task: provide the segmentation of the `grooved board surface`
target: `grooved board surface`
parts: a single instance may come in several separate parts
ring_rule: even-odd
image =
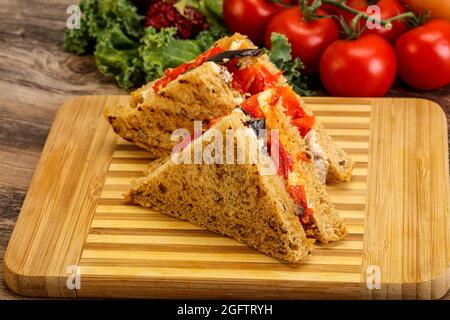
[[[449,234],[447,129],[444,115],[438,106],[429,101],[408,99],[358,99],[310,98],[306,100],[334,140],[349,153],[356,162],[352,182],[328,185],[329,195],[348,226],[349,234],[343,241],[326,245],[316,245],[312,255],[298,264],[281,263],[236,241],[151,210],[128,204],[121,195],[128,190],[131,178],[141,177],[152,160],[146,152],[115,136],[100,115],[104,103],[127,102],[125,97],[89,97],[71,101],[71,111],[94,113],[91,120],[77,123],[74,130],[86,127],[95,132],[82,143],[77,139],[66,142],[74,153],[80,148],[90,149],[74,171],[60,179],[72,178],[74,186],[68,211],[56,212],[51,203],[59,199],[41,199],[43,177],[39,170],[51,170],[46,157],[59,157],[48,145],[58,137],[50,136],[15,230],[5,260],[5,278],[11,287],[22,294],[43,296],[193,298],[386,298],[395,299],[438,298],[446,293],[449,287],[450,238]],[[66,289],[67,265],[78,265],[81,287],[73,290]],[[379,270],[381,289],[369,290],[366,284],[369,269]],[[53,131],[66,130],[60,122],[72,120],[67,105],[56,118]],[[31,240],[45,232],[55,238],[54,242]],[[30,268],[43,260],[42,252],[49,252],[50,261],[45,260],[38,272]],[[40,230],[41,216],[51,220],[51,226]],[[56,181],[47,188],[60,188],[63,182]],[[28,215],[38,220],[34,226],[29,223]],[[32,211],[40,205],[47,210]],[[58,234],[51,232],[58,227]]]

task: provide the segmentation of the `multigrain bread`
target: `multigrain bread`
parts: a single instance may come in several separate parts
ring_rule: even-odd
[[[353,159],[342,148],[337,145],[327,133],[323,126],[320,122],[317,122],[314,127],[315,131],[317,135],[317,140],[322,149],[323,150],[328,162],[328,168],[326,180],[328,183],[335,182],[341,182],[339,181],[348,182],[351,180],[354,163]]]
[[[336,144],[328,134],[319,120],[316,119],[312,130],[305,138],[310,149],[320,155],[328,163],[327,167],[326,182],[349,182],[351,179],[354,163],[351,157],[340,147]],[[302,107],[308,114],[313,115],[312,111],[303,100],[300,96],[296,94],[297,99],[299,100]]]
[[[125,139],[147,150],[155,157],[163,157],[169,154],[176,143],[171,140],[171,135],[174,130],[182,128],[193,131],[194,121],[200,121],[207,123],[211,117],[217,117],[230,113],[241,100],[240,96],[230,88],[231,76],[226,69],[212,62],[208,62],[183,74],[164,88],[155,93],[150,89],[151,85],[147,85],[136,92],[132,94],[131,103],[127,105],[106,106],[104,114],[116,133]]]
[[[179,164],[173,157],[155,167],[148,176],[135,182],[130,192],[126,195],[127,199],[142,206],[159,209],[163,213],[192,223],[240,241],[259,251],[275,258],[289,262],[298,262],[310,253],[313,241],[307,238],[300,222],[294,211],[294,204],[285,188],[283,179],[276,174],[268,175],[261,174],[262,168],[260,163],[228,164]],[[245,117],[242,112],[234,112],[215,123],[211,129],[217,129],[225,136],[225,131],[231,129],[235,130],[244,128]],[[193,155],[198,145],[203,150],[209,142],[209,134],[213,130],[208,130],[203,137],[192,142],[183,152]],[[256,143],[256,136],[249,135],[249,143]],[[233,140],[235,150],[243,146]],[[246,158],[250,158],[248,150],[243,150]],[[223,151],[227,142],[223,141]]]

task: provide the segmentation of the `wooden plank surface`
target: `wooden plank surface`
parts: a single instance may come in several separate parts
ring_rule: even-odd
[[[448,181],[442,177],[448,177],[448,154],[445,116],[439,106],[429,101],[419,100],[399,100],[386,99],[374,101],[372,108],[372,119],[368,179],[368,195],[366,211],[366,225],[364,237],[364,269],[373,264],[380,268],[382,281],[389,284],[381,289],[368,292],[368,296],[383,299],[434,299],[442,297],[449,290],[450,268],[449,225],[448,202],[449,198]]]
[[[292,298],[441,298],[449,288],[446,280],[450,257],[449,253],[447,140],[445,119],[439,106],[427,101],[402,99],[342,99],[308,98],[307,103],[313,109],[337,143],[351,154],[356,161],[353,181],[328,186],[330,197],[347,223],[349,234],[343,241],[326,245],[317,245],[312,256],[297,264],[285,264],[261,254],[234,240],[215,234],[196,226],[126,202],[121,195],[128,190],[131,178],[142,176],[151,159],[146,152],[115,136],[100,113],[103,105],[126,102],[127,97],[83,97],[69,102],[59,112],[37,169],[5,258],[6,280],[15,291],[29,295],[61,297],[117,297]],[[369,265],[377,265],[381,271],[382,290],[372,291],[365,290],[366,270]],[[79,266],[81,289],[68,290],[66,284],[68,277],[67,266]]]
[[[70,97],[81,95],[100,94],[126,94],[123,90],[116,87],[113,80],[104,78],[96,69],[92,56],[78,56],[62,51],[62,36],[65,26],[66,8],[75,2],[68,0],[43,0],[39,1],[19,0],[3,0],[0,7],[0,19],[2,26],[0,30],[0,101],[0,254],[1,261],[13,229],[50,128],[59,106]],[[447,115],[447,123],[450,119],[450,86],[433,92],[424,92],[418,91],[398,82],[388,94],[388,96],[426,98],[439,103]],[[6,287],[2,279],[2,266],[0,262],[0,299],[22,299]],[[320,87],[314,86],[320,96],[324,94]],[[340,130],[341,136],[345,136],[347,132]],[[450,292],[445,298],[450,300]]]
[[[116,104],[120,97],[84,97],[70,100],[63,105],[57,115],[32,181],[10,242],[10,250],[6,252],[4,260],[4,272],[5,280],[11,288],[25,295],[59,297],[75,297],[75,291],[66,289],[67,271],[69,267],[78,263],[86,236],[111,157],[111,148],[117,139],[114,133],[109,130],[109,125],[101,118],[102,110],[100,106],[106,103]]]

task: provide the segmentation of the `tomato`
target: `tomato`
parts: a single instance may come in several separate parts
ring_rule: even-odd
[[[339,34],[333,18],[325,18],[308,21],[305,20],[301,11],[298,7],[293,7],[281,11],[274,16],[269,23],[266,30],[266,46],[270,48],[270,36],[272,32],[277,32],[285,35],[288,39],[292,47],[292,56],[299,57],[305,66],[305,74],[314,74],[318,73],[320,58],[327,46],[339,39]],[[319,9],[317,15],[327,15],[327,13]]]
[[[382,96],[389,90],[395,80],[396,72],[396,60],[394,51],[390,44],[380,36],[374,35],[362,35],[358,40],[341,40],[333,43],[326,49],[321,59],[320,66],[320,74],[323,84],[330,95],[339,96],[355,96],[359,97]]]
[[[271,18],[279,11],[284,8],[283,7],[269,0],[224,0],[223,7],[223,13],[225,25],[232,32],[238,32],[248,36],[255,44],[260,45],[264,43],[264,31]]]
[[[329,14],[335,14],[338,12],[339,8],[333,5],[329,4],[323,4],[320,6],[320,10],[321,9]],[[298,5],[298,0],[295,0],[291,1],[291,4],[296,5]],[[309,0],[309,4],[312,4],[314,0]],[[343,1],[344,3],[347,1]]]
[[[376,34],[381,36],[393,44],[397,38],[408,30],[407,25],[402,21],[398,20],[393,22],[391,30],[384,27],[372,29],[367,29],[363,32],[366,34]],[[379,6],[380,10],[381,19],[385,20],[386,19],[394,17],[400,14],[405,12],[404,7],[396,0],[379,0],[376,5]],[[368,4],[367,0],[349,0],[347,5],[359,11],[367,12]],[[338,15],[342,15],[348,25],[350,24],[355,15],[341,9],[338,11]],[[365,19],[360,21],[365,24],[366,20]],[[368,12],[369,14],[373,14],[372,12]]]
[[[403,4],[411,8],[413,12],[423,13],[429,10],[433,18],[438,18],[450,21],[450,1],[446,0],[399,0]]]
[[[337,14],[335,13],[339,10],[338,9],[337,7],[330,4],[324,4],[319,8],[321,9],[327,13],[330,14]]]
[[[395,44],[395,51],[398,62],[398,73],[400,78],[408,84],[418,89],[427,90],[437,89],[450,83],[450,22],[443,20],[433,20],[421,26],[411,30],[400,37]]]
[[[345,2],[348,6],[359,11],[366,12],[368,5],[368,4],[366,0],[349,0]],[[352,20],[355,16],[354,14],[343,9],[338,9],[336,13],[338,17],[343,17],[347,25],[349,25]]]

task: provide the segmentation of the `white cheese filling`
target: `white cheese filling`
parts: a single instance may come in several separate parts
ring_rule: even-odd
[[[234,40],[231,44],[229,48],[229,50],[239,50],[240,46],[241,48],[242,41],[238,40]]]
[[[316,130],[312,129],[305,137],[308,147],[314,155],[314,165],[316,168],[318,173],[319,179],[322,183],[325,183],[329,165],[328,160],[326,154],[318,142]]]

